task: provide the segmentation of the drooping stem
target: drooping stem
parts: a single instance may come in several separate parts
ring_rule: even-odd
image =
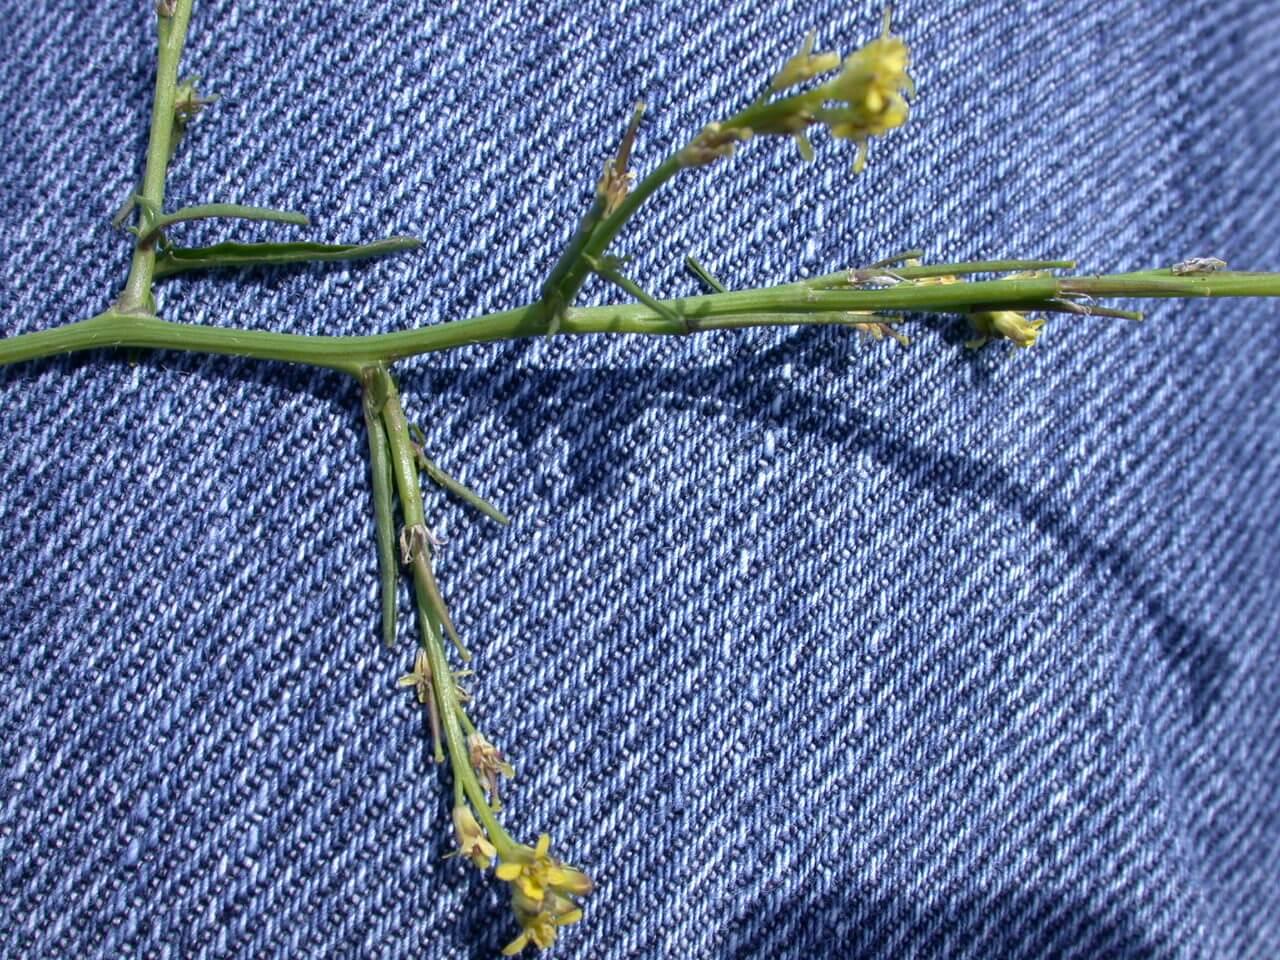
[[[510,837],[492,812],[481,784],[471,764],[462,722],[463,713],[453,672],[449,665],[442,636],[427,610],[426,596],[429,588],[424,576],[425,556],[419,554],[413,558],[415,590],[419,597],[418,614],[421,641],[431,668],[432,688],[453,776],[470,802],[501,857],[507,858],[520,846]],[[385,365],[371,365],[361,371],[361,379],[375,397],[382,399],[381,417],[391,455],[392,472],[400,502],[405,528],[425,527],[425,515],[416,460],[409,429],[394,381]]]
[[[174,113],[180,61],[189,25],[194,0],[177,0],[172,15],[161,14],[157,17],[159,38],[158,62],[148,147],[141,196],[154,210],[162,209],[168,164],[171,157],[171,141],[174,135],[175,117]],[[123,314],[149,313],[155,262],[155,246],[153,238],[144,242],[140,240],[135,246],[131,268],[124,288],[117,301],[116,310]]]
[[[389,443],[381,416],[381,409],[384,399],[379,397],[372,386],[366,383],[362,403],[369,443],[372,486],[376,524],[376,536],[379,565],[382,614],[382,632],[384,644],[389,648],[394,646],[396,633],[398,568],[396,562],[392,493],[394,484]]]

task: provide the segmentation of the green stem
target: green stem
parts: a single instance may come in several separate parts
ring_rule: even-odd
[[[167,247],[156,257],[154,280],[159,281],[185,271],[196,270],[264,266],[282,266],[294,264],[362,260],[386,256],[420,247],[422,242],[413,237],[395,236],[365,244],[329,244],[308,242],[258,243],[223,242],[207,247]]]
[[[580,261],[584,247],[593,232],[599,224],[604,212],[604,199],[597,195],[581,221],[575,235],[560,256],[544,283],[541,291],[543,304],[552,323],[568,307],[569,302],[564,299],[564,283],[569,273]]]
[[[1062,278],[1008,279],[941,285],[904,284],[873,290],[810,290],[804,283],[661,301],[677,319],[660,317],[642,303],[568,310],[561,332],[578,335],[617,333],[666,335],[754,326],[833,322],[829,316],[837,311],[962,313],[974,308],[1035,308],[1037,304],[1071,295],[1159,298],[1280,296],[1280,274],[1231,272],[1176,277],[1167,270],[1127,274]],[[545,315],[540,303],[519,308],[397,333],[362,336],[309,336],[190,325],[111,311],[83,321],[0,340],[0,365],[89,349],[108,347],[156,348],[231,355],[308,364],[358,375],[364,366],[481,343],[537,336],[545,333]]]
[[[880,262],[869,267],[838,271],[803,281],[803,285],[816,289],[851,286],[872,281],[878,276],[890,279],[911,280],[951,276],[956,277],[967,276],[979,273],[1002,273],[1075,268],[1075,262],[1064,260],[1004,260],[1000,261],[976,261],[909,267],[893,267]],[[907,251],[912,255],[920,251]]]
[[[466,713],[465,710],[460,708],[459,714],[461,723],[464,730],[470,735],[478,732],[474,724]]]
[[[727,287],[700,262],[692,255],[687,255],[685,261],[686,268],[692,273],[708,288],[715,293],[725,293],[729,292]]]
[[[309,216],[300,212],[230,203],[215,203],[189,206],[168,214],[157,214],[152,217],[149,226],[139,233],[139,244],[151,244],[162,231],[175,224],[206,219],[224,218],[276,222],[300,226],[310,226]]]
[[[462,711],[453,674],[448,662],[442,638],[427,613],[427,604],[418,602],[418,617],[422,640],[432,672],[432,686],[455,783],[459,783],[501,856],[506,859],[519,847],[494,816],[471,763],[459,717]],[[362,370],[362,379],[370,385],[375,396],[386,396],[381,413],[391,454],[392,470],[400,500],[403,521],[406,526],[426,525],[416,460],[409,429],[394,381],[384,365],[374,365]],[[425,596],[426,587],[419,574],[422,564],[415,562],[415,588],[420,597]]]
[[[423,452],[418,450],[419,465],[432,481],[445,490],[488,517],[505,526],[510,524],[509,518],[495,506],[448,473]]]
[[[613,284],[658,315],[667,320],[678,320],[676,316],[661,303],[618,269],[610,265],[612,259],[599,260],[593,257],[583,257],[586,263],[592,271]]]
[[[591,263],[604,255],[623,227],[646,201],[686,166],[684,156],[703,134],[669,155],[628,193],[612,212],[601,218],[603,198],[597,195],[577,234],[556,265],[543,289],[544,319],[551,331],[561,331],[565,315],[593,268]],[[773,102],[757,102],[730,118],[721,126],[726,130],[737,130],[749,137],[751,128],[762,125],[768,130],[769,124],[794,115],[799,107],[818,105],[831,89],[831,82],[817,89]],[[644,105],[639,105],[632,121],[631,137]]]
[[[574,242],[553,271],[553,278],[560,277],[557,283],[549,282],[544,291],[543,303],[551,310],[557,309],[567,312],[591,271],[589,260],[603,255],[627,221],[650,196],[682,169],[678,152],[673,154],[635,186],[614,211],[575,237]],[[564,316],[560,316],[559,332],[565,332]],[[545,317],[545,322],[554,323],[557,318],[554,314]],[[584,223],[585,228],[590,221],[589,217]]]
[[[471,654],[462,641],[456,630],[435,578],[429,561],[426,556],[420,555],[414,559],[413,568],[415,589],[419,597],[424,599],[435,620],[447,635],[464,661],[471,660]]]
[[[685,167],[685,152],[697,142],[696,138],[684,147],[672,153],[632,189],[612,211],[602,218],[603,198],[597,195],[577,234],[554,268],[543,289],[544,320],[551,331],[560,331],[567,312],[592,270],[592,261],[602,258],[623,227],[646,201]],[[765,128],[795,114],[799,106],[816,106],[831,90],[829,83],[817,89],[773,102],[757,102],[732,117],[722,125],[725,130],[738,130],[749,137],[752,128],[762,124]],[[642,104],[633,117],[631,135],[639,119]]]
[[[148,148],[141,197],[157,210],[162,209],[166,174],[171,155],[171,142],[174,132],[174,111],[179,65],[190,21],[193,0],[178,0],[172,18],[160,17],[158,63]],[[151,293],[155,262],[154,240],[144,242],[140,239],[135,246],[130,271],[124,288],[117,301],[116,308],[121,313],[150,313]]]
[[[0,365],[83,350],[107,347],[137,347],[252,357],[258,359],[305,363],[358,375],[362,366],[382,359],[376,353],[354,358],[347,353],[356,338],[328,337],[313,338],[304,336],[179,324],[157,318],[109,311],[92,318],[54,328],[0,340]]]
[[[384,643],[388,648],[394,647],[396,631],[398,570],[395,549],[394,518],[392,500],[393,481],[388,440],[381,418],[381,402],[375,391],[366,385],[364,389],[363,408],[369,441],[373,497],[375,510],[377,548],[379,564],[382,612],[382,631]]]
[[[925,253],[924,249],[912,249],[900,252],[876,261],[870,265],[873,268],[885,268],[914,259],[918,260],[924,257]]]

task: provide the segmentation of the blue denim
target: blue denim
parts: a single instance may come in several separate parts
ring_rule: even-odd
[[[1220,301],[1152,304],[1146,322],[1056,318],[1035,350],[967,352],[960,321],[914,323],[909,350],[834,329],[764,329],[671,340],[566,337],[477,347],[402,364],[400,385],[435,457],[513,515],[505,530],[432,493],[428,513],[447,543],[437,572],[475,657],[475,717],[518,767],[505,820],[527,842],[544,830],[599,886],[555,953],[567,957],[1276,957],[1280,949],[1280,304]],[[395,681],[413,661],[407,592],[397,650],[380,647],[372,509],[358,391],[348,377],[284,365],[160,352],[99,351],[0,370],[0,957],[489,957],[515,933],[502,885],[451,858],[449,776],[431,765],[423,714]],[[196,122],[172,169],[168,207],[220,199],[308,210],[314,239],[354,243],[401,231],[424,237],[423,251],[374,264],[181,277],[160,287],[160,312],[176,321],[310,333],[397,331],[527,302],[571,233],[636,98],[650,103],[636,153],[640,168],[751,98],[814,25],[820,45],[848,49],[879,30],[879,6],[795,1],[477,2],[198,4],[185,66],[223,99]],[[661,296],[697,289],[680,264],[692,252],[733,286],[783,281],[923,246],[931,259],[1069,255],[1098,273],[1218,255],[1238,269],[1280,269],[1280,4],[1272,0],[907,0],[894,16],[914,50],[919,93],[908,128],[874,143],[867,173],[852,177],[853,147],[819,138],[813,166],[782,139],[749,143],[732,162],[682,176],[623,235],[632,275]],[[0,333],[12,335],[92,315],[120,289],[130,241],[106,222],[141,170],[154,64],[150,3],[0,2],[0,181],[3,185]],[[180,237],[193,245],[228,235],[226,224],[189,224]],[[230,232],[244,239],[292,237],[291,228],[249,223]],[[588,302],[618,296],[594,283]]]

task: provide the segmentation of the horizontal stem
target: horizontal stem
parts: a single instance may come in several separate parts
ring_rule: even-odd
[[[378,258],[421,247],[421,242],[414,237],[395,236],[364,244],[329,244],[309,242],[257,243],[224,242],[206,247],[168,247],[156,258],[155,279],[160,280],[181,272],[206,269],[283,266],[305,263],[348,261]]]
[[[983,273],[1002,273],[1075,268],[1075,261],[1027,260],[1004,260],[1000,261],[976,261],[901,267],[887,265],[882,262],[867,268],[848,269],[806,280],[803,284],[815,289],[856,285],[861,282],[867,282],[877,276],[891,279],[910,280],[950,276],[957,277]]]
[[[661,301],[672,315],[664,318],[642,304],[569,309],[560,328],[566,334],[636,333],[650,335],[680,335],[697,331],[745,326],[832,322],[828,315],[839,312],[966,312],[973,308],[1015,307],[1072,295],[1133,297],[1138,298],[1280,296],[1280,274],[1229,272],[1176,276],[1167,271],[1062,278],[1048,277],[934,285],[903,284],[872,290],[813,290],[799,284]],[[546,318],[539,304],[402,332],[364,336],[309,336],[191,325],[110,311],[87,320],[0,341],[0,365],[100,347],[137,347],[214,353],[309,364],[355,374],[361,366],[480,343],[544,335]]]
[[[184,207],[171,213],[156,215],[139,238],[139,244],[148,243],[164,230],[178,223],[208,219],[223,218],[276,222],[306,227],[311,223],[308,216],[300,212],[228,203],[214,203]]]

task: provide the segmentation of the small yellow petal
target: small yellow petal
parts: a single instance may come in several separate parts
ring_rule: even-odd
[[[522,871],[522,867],[520,864],[507,861],[499,865],[496,870],[496,876],[505,881],[512,881],[519,877]]]
[[[583,913],[580,908],[575,908],[555,918],[553,921],[557,926],[564,926],[576,923],[582,919]]]
[[[815,56],[812,61],[811,66],[817,76],[818,73],[824,73],[834,69],[840,65],[841,59],[840,55],[834,52],[827,52]]]
[[[853,169],[854,174],[859,174],[865,169],[868,151],[865,142],[859,142],[857,149],[857,153]]]
[[[545,875],[546,883],[557,890],[581,896],[589,894],[592,889],[592,883],[589,877],[583,873],[572,868],[558,867],[549,867]]]
[[[535,944],[539,949],[544,950],[548,949],[553,946],[556,938],[556,928],[550,923],[537,923],[532,930],[532,936]]]
[[[513,956],[517,954],[525,948],[529,941],[529,933],[523,931],[516,938],[502,949],[502,954],[506,956]]]
[[[813,162],[814,158],[814,152],[811,144],[803,131],[800,131],[794,134],[794,139],[801,158],[806,162]]]

